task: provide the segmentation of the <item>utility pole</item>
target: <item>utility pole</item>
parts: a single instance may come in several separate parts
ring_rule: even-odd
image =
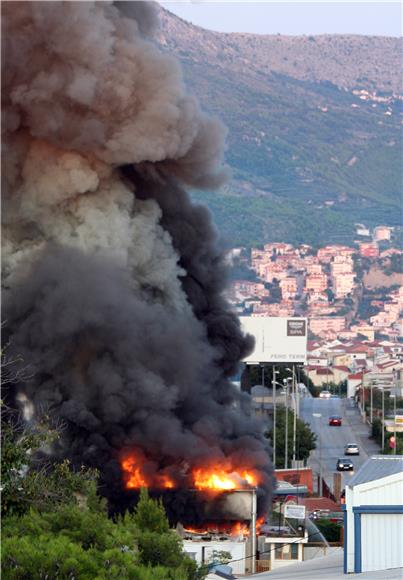
[[[322,422],[320,419],[320,451],[319,455],[320,467],[320,481],[319,496],[322,497],[323,495],[323,477],[322,458]]]
[[[370,387],[370,420],[371,426],[373,423],[373,383],[371,380]]]
[[[265,399],[264,395],[265,391],[264,392],[265,384],[265,368],[263,363],[262,368],[262,397],[261,410],[262,420],[264,420],[264,399]]]
[[[272,388],[273,410],[273,464],[275,470],[276,468],[276,372],[274,364],[273,367],[273,371]]]
[[[256,531],[257,509],[256,488],[252,488],[252,504],[251,508],[252,524],[251,537],[252,561],[251,572],[252,574],[256,573]]]
[[[293,389],[294,393],[294,408],[293,429],[293,465],[291,466],[295,467],[296,455],[296,441],[297,419],[297,408],[296,387],[295,372],[295,368],[293,365],[292,370]]]
[[[397,447],[396,428],[396,404],[397,394],[396,396],[397,390],[395,390],[395,394],[393,395],[394,401],[394,445],[393,454],[396,455],[397,451]]]
[[[384,425],[384,416],[385,412],[384,405],[384,385],[382,385],[382,452],[383,452],[385,444],[384,437],[385,435],[384,430],[385,432]]]
[[[284,452],[285,462],[285,469],[288,469],[288,381],[286,381],[285,388],[286,393],[285,396],[285,447]]]
[[[319,427],[319,497],[323,497],[323,481],[322,460],[322,424],[321,417],[322,419],[322,414],[318,413],[313,413],[313,417],[314,417],[320,420]]]

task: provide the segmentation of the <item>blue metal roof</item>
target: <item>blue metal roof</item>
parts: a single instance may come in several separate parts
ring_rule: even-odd
[[[357,485],[376,480],[398,473],[403,473],[403,455],[377,455],[369,458],[347,484],[351,488]]]

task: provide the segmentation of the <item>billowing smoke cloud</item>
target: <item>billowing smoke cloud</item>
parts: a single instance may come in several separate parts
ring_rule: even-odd
[[[3,115],[5,139],[3,166],[3,289],[5,315],[12,348],[31,365],[32,378],[21,387],[35,407],[46,406],[67,423],[61,453],[74,461],[101,468],[104,492],[115,507],[126,498],[120,463],[123,454],[135,448],[144,458],[149,473],[168,473],[182,490],[188,486],[187,474],[197,465],[221,465],[250,468],[258,472],[264,503],[269,497],[272,476],[266,448],[260,429],[248,413],[248,400],[234,389],[229,379],[241,358],[251,349],[250,339],[241,334],[238,322],[222,297],[226,274],[217,238],[206,208],[193,205],[182,186],[213,187],[220,184],[227,174],[222,166],[225,131],[220,123],[202,114],[196,101],[185,93],[178,63],[158,51],[149,38],[157,23],[155,6],[148,2],[3,2]],[[171,507],[172,517],[183,517],[179,508]],[[183,505],[179,490],[171,504]]]

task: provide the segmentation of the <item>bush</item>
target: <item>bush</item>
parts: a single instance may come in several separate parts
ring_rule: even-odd
[[[2,416],[2,484],[3,488],[2,507],[2,575],[4,579],[59,579],[76,578],[81,580],[126,578],[137,580],[197,580],[204,577],[204,569],[198,569],[196,563],[183,552],[181,539],[171,530],[161,501],[152,500],[145,489],[141,490],[139,502],[134,514],[126,514],[115,521],[108,518],[106,502],[97,495],[96,481],[97,472],[84,468],[75,473],[67,460],[59,464],[45,465],[33,459],[38,449],[53,436],[52,430],[44,423],[31,428],[9,414]]]
[[[336,542],[340,541],[340,537],[341,529],[340,525],[325,518],[320,518],[314,521],[316,525],[328,542]]]

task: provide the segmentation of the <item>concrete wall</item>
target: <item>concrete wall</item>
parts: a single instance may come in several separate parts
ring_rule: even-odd
[[[208,563],[212,555],[214,550],[219,551],[231,552],[231,559],[237,561],[228,563],[232,569],[234,574],[245,574],[246,541],[227,540],[225,541],[208,541],[184,540],[183,547],[184,551],[190,555],[199,564]]]
[[[313,493],[313,477],[311,468],[303,468],[301,469],[279,469],[275,471],[275,475],[278,480],[283,481],[289,482],[293,485],[306,485],[309,493]]]
[[[313,546],[305,545],[303,548],[303,560],[305,561],[332,554],[340,551],[341,549],[340,547],[332,546]]]

